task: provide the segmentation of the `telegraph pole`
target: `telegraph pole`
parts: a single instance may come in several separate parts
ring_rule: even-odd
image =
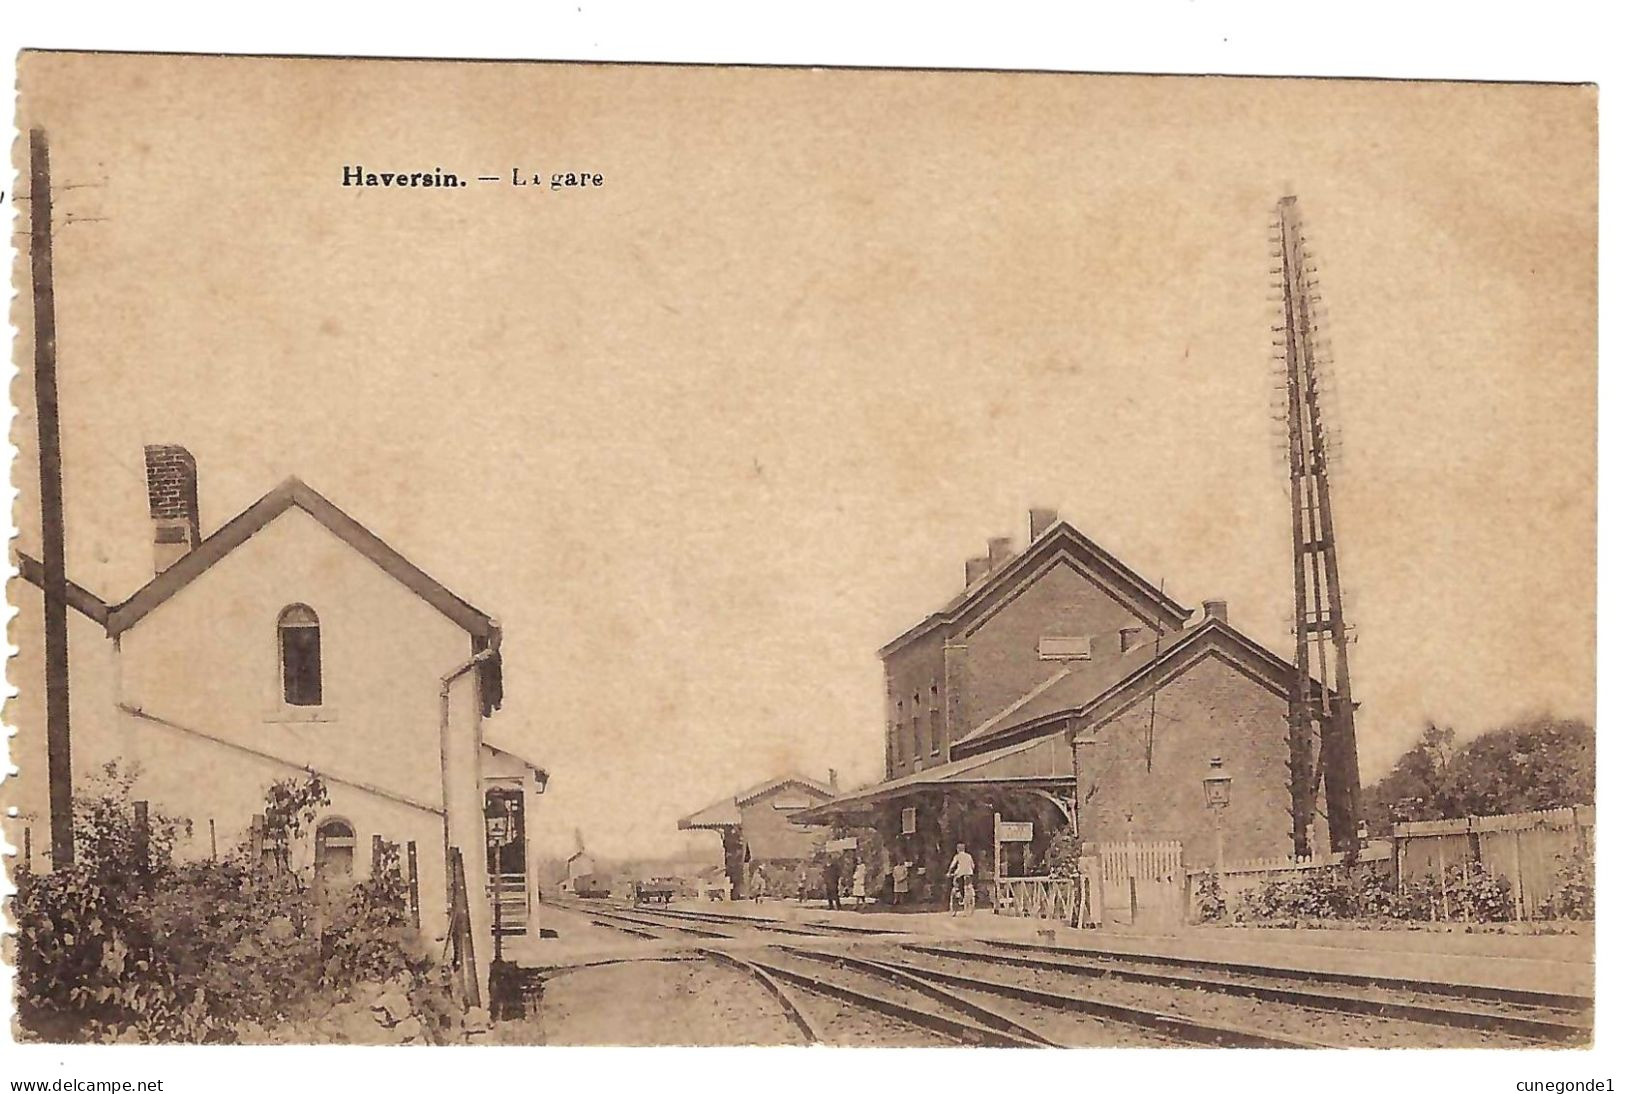
[[[74,862],[67,597],[61,448],[56,370],[56,340],[52,262],[51,181],[46,133],[41,128],[30,130],[30,167],[31,271],[34,329],[34,378],[38,429],[43,573],[47,761],[53,869]]]
[[[1319,352],[1314,287],[1296,197],[1286,196],[1277,204],[1276,221],[1282,315],[1279,344],[1286,380],[1289,483],[1293,508],[1296,679],[1289,703],[1289,758],[1294,850],[1299,856],[1309,854],[1311,827],[1320,786],[1324,783],[1328,827],[1332,851],[1358,850],[1359,779],[1346,628],[1331,506],[1326,436],[1320,403]],[[1312,758],[1315,724],[1319,725],[1320,753]]]

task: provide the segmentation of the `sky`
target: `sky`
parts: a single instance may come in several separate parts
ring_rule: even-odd
[[[839,770],[843,787],[878,779],[884,756],[880,646],[952,596],[989,535],[1022,536],[1028,506],[1049,506],[1183,604],[1224,597],[1233,623],[1278,651],[1290,653],[1291,542],[1281,429],[1273,419],[1271,210],[1282,193],[1298,194],[1320,279],[1332,367],[1333,486],[1364,778],[1374,781],[1432,719],[1470,735],[1538,711],[1592,718],[1595,700],[1596,282],[1595,92],[1576,87],[764,69],[84,57],[23,58],[23,123],[48,126],[58,195],[57,302],[70,575],[108,599],[122,599],[151,575],[141,445],[182,443],[197,456],[205,532],[295,473],[504,627],[506,699],[489,732],[544,760],[553,776],[534,832],[567,853],[576,827],[600,854],[651,854],[716,843],[675,832],[676,818],[780,772]],[[478,182],[452,190],[365,190],[340,186],[344,166],[481,175],[600,172],[604,186],[571,191]],[[21,549],[38,550],[30,388],[17,385]]]

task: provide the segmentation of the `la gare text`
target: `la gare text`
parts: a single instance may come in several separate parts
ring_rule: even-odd
[[[507,176],[482,175],[471,178],[436,167],[425,171],[372,171],[361,165],[345,165],[342,169],[342,185],[346,187],[381,188],[465,188],[472,182],[477,185],[506,185],[514,187],[537,187],[552,190],[603,188],[605,180],[601,173],[588,171],[568,171],[552,173],[524,171],[517,167],[512,168]]]

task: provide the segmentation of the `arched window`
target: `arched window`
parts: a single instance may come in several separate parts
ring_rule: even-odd
[[[335,818],[324,821],[317,829],[315,837],[315,872],[318,883],[323,886],[350,876],[353,871],[355,847],[355,833],[349,822]]]
[[[320,706],[322,702],[321,642],[319,621],[314,611],[305,605],[297,604],[284,609],[278,620],[278,629],[283,699],[290,706]]]

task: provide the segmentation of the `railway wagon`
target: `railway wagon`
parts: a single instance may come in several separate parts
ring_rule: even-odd
[[[573,881],[573,890],[576,896],[583,898],[596,899],[605,899],[609,897],[611,892],[611,878],[607,875],[595,872],[577,876]]]

